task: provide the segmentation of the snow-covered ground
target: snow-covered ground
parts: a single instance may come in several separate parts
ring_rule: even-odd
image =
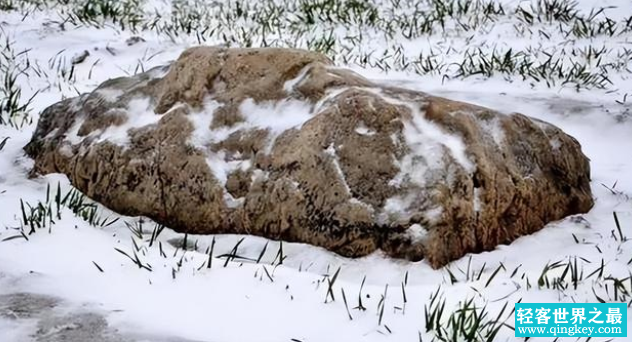
[[[53,341],[65,330],[72,341],[432,341],[437,331],[427,331],[427,319],[442,298],[447,303],[442,323],[448,329],[448,316],[470,299],[490,313],[486,320],[504,322],[495,341],[523,340],[513,337],[513,307],[515,302],[563,302],[632,301],[632,78],[632,29],[612,36],[602,34],[586,38],[555,36],[558,23],[529,23],[532,33],[517,33],[514,25],[521,22],[517,15],[506,15],[471,32],[456,28],[415,39],[401,39],[409,57],[434,48],[447,66],[460,58],[467,47],[538,50],[537,57],[552,49],[566,49],[570,57],[574,48],[606,49],[602,62],[591,61],[591,70],[602,73],[598,63],[621,63],[621,67],[607,69],[609,82],[603,89],[592,86],[576,88],[576,84],[549,83],[500,72],[488,77],[441,77],[448,69],[420,75],[403,67],[384,72],[380,66],[350,62],[350,67],[370,78],[486,106],[505,112],[519,112],[553,123],[578,139],[591,162],[595,207],[587,214],[552,223],[539,232],[489,252],[468,256],[436,271],[426,263],[387,259],[378,253],[361,259],[346,259],[316,247],[271,241],[251,236],[187,236],[187,248],[183,250],[184,235],[166,229],[153,240],[154,222],[125,216],[105,227],[95,227],[62,206],[55,222],[22,239],[18,229],[23,221],[21,203],[27,209],[47,200],[52,203],[58,184],[65,195],[71,188],[65,176],[55,175],[28,179],[31,162],[21,151],[32,135],[39,111],[63,98],[90,91],[109,78],[131,74],[171,61],[199,39],[193,34],[175,37],[153,31],[130,32],[112,24],[99,28],[67,23],[62,27],[57,9],[28,12],[0,10],[1,47],[10,41],[14,54],[29,50],[15,59],[23,67],[28,58],[28,69],[17,77],[23,102],[36,93],[30,106],[33,122],[19,129],[0,124],[0,249],[0,342]],[[632,5],[626,0],[580,1],[578,7],[586,14],[603,6],[609,19],[623,20],[632,14]],[[369,33],[349,54],[361,57],[364,50],[386,51],[401,40]],[[29,315],[8,304],[15,293],[32,293],[37,304]],[[149,13],[153,8],[170,9],[169,1],[156,1],[145,4]],[[71,59],[88,50],[89,56],[72,70]],[[506,11],[531,2],[503,0]],[[145,40],[129,46],[125,40],[138,35]],[[99,208],[99,217],[119,217],[103,208]],[[628,337],[632,331],[632,310],[628,309]],[[335,35],[348,35],[351,30],[336,29]],[[90,328],[93,335],[72,334]],[[551,341],[555,338],[534,338],[529,341]],[[574,56],[564,63],[588,59]],[[210,247],[214,258],[208,268]],[[110,326],[102,329],[100,318]],[[220,43],[209,38],[206,44]]]

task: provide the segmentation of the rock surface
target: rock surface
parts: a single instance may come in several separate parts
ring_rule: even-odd
[[[589,163],[577,141],[553,125],[518,114],[505,115],[489,109],[404,89],[378,85],[350,71],[334,67],[325,56],[305,51],[282,49],[234,49],[202,47],[186,50],[176,62],[135,76],[108,80],[91,93],[54,104],[43,112],[31,142],[24,149],[35,160],[33,174],[64,173],[82,192],[121,214],[147,216],[180,232],[204,234],[225,233],[251,234],[321,246],[345,256],[359,257],[380,249],[391,256],[416,260],[424,258],[435,268],[471,252],[490,250],[569,215],[587,212],[592,206]]]

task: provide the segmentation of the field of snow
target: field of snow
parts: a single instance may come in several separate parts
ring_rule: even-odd
[[[0,0],[0,342],[57,341],[442,341],[522,341],[513,334],[515,302],[629,302],[627,339],[632,339],[632,85],[632,4],[627,0],[578,1],[556,0],[383,0],[372,2],[345,0],[122,0]],[[359,259],[347,259],[313,246],[277,242],[250,236],[183,236],[143,218],[119,216],[75,193],[64,175],[29,178],[31,162],[21,151],[32,135],[40,111],[61,99],[90,91],[109,78],[131,75],[174,60],[187,47],[199,44],[239,46],[290,46],[322,51],[342,65],[376,81],[399,85],[508,112],[519,112],[553,123],[578,139],[591,162],[595,207],[587,214],[568,218],[493,251],[465,257],[435,271],[426,263],[387,259],[378,253]],[[533,338],[528,341],[575,341],[579,338]],[[582,338],[578,341],[602,341],[606,338]],[[464,336],[471,328],[474,339]]]

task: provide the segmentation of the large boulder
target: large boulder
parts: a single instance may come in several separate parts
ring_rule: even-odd
[[[186,50],[175,63],[133,76],[109,80],[90,93],[56,103],[42,112],[36,131],[24,150],[35,160],[33,174],[65,173],[76,188],[120,214],[145,216],[181,232],[201,234],[231,233],[260,235],[269,238],[313,244],[350,257],[359,257],[380,249],[391,256],[413,260],[424,258],[436,268],[469,252],[485,251],[541,229],[549,222],[590,210],[592,204],[589,163],[576,140],[553,125],[519,114],[507,115],[482,107],[431,96],[424,93],[376,84],[348,70],[335,67],[325,56],[307,51],[283,49],[235,49],[199,47]]]

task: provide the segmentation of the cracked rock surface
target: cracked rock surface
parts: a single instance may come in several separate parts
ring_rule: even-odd
[[[550,124],[519,114],[504,115],[493,110],[401,88],[379,85],[349,70],[334,67],[325,56],[307,51],[284,49],[237,49],[199,47],[186,50],[176,62],[130,77],[109,80],[90,93],[56,103],[42,113],[36,130],[25,150],[35,161],[33,174],[66,173],[73,185],[91,198],[124,215],[144,215],[177,231],[201,234],[252,234],[274,239],[313,244],[350,257],[363,256],[380,249],[388,255],[413,260],[425,258],[436,268],[467,253],[489,250],[541,229],[549,222],[588,211],[594,205],[590,188],[590,166],[577,140]]]

